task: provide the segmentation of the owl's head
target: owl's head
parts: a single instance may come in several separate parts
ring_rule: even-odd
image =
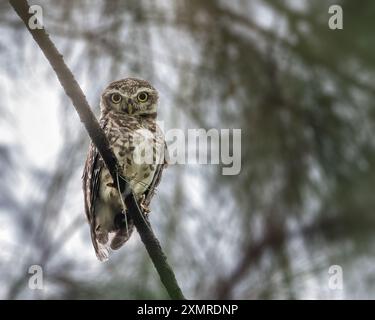
[[[155,88],[148,82],[144,80],[133,78],[127,78],[110,83],[101,96],[101,102],[100,104],[102,113],[112,111],[124,113],[135,116],[144,116],[151,115],[156,116],[158,99],[158,94]]]

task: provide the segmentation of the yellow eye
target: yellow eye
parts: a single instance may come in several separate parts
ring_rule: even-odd
[[[111,95],[111,101],[116,104],[120,103],[122,99],[122,96],[120,94],[116,93],[115,93]]]
[[[140,92],[137,96],[138,101],[141,102],[146,102],[148,99],[148,93],[146,92]]]

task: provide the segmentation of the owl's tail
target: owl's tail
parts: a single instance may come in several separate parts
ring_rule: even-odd
[[[127,241],[128,241],[133,231],[134,227],[133,222],[130,220],[128,224],[128,230],[125,228],[118,230],[112,240],[110,246],[112,250],[116,250],[122,247],[123,244]]]
[[[111,250],[116,250],[120,248],[130,237],[133,231],[134,227],[133,221],[131,219],[127,219],[127,226],[123,226],[119,229],[116,231],[115,235],[111,241],[110,246]]]
[[[100,226],[95,228],[92,225],[91,231],[91,235],[92,241],[97,257],[101,261],[106,261],[109,257],[109,253],[110,249],[115,250],[119,249],[130,237],[133,231],[134,227],[133,221],[127,216],[122,213],[120,213],[115,216],[110,232],[109,230],[100,228]]]

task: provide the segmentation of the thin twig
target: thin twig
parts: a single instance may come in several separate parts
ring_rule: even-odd
[[[106,137],[91,109],[83,92],[70,70],[66,65],[61,55],[49,37],[45,29],[29,29],[28,22],[31,16],[29,13],[29,6],[26,0],[9,0],[10,4],[22,20],[54,70],[57,77],[66,93],[70,98],[93,143],[94,143],[107,167],[112,177],[114,183],[121,191],[130,215],[159,275],[161,280],[169,295],[173,299],[185,299],[177,282],[173,271],[167,261],[167,259],[161,248],[159,241],[155,236],[151,228],[147,223],[132,192],[125,195],[125,191],[129,190],[129,186],[124,179],[120,179],[119,185],[117,185],[118,163]]]

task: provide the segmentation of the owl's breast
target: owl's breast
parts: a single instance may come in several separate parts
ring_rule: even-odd
[[[122,128],[114,127],[109,132],[108,137],[112,148],[118,160],[121,167],[122,174],[126,179],[136,196],[139,197],[145,192],[152,181],[158,164],[164,162],[164,140],[158,131],[150,130],[146,127],[136,123],[132,128],[126,127]],[[106,194],[108,198],[111,196],[111,192],[109,190]]]

